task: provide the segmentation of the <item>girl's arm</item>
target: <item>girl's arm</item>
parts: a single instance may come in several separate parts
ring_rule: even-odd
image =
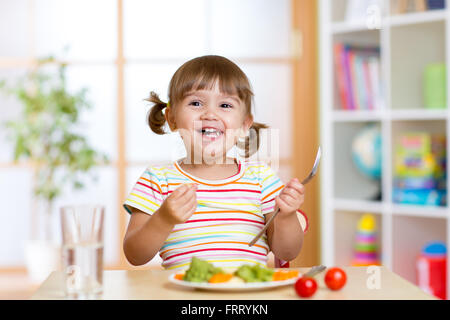
[[[302,247],[304,233],[298,219],[296,211],[288,213],[279,213],[267,230],[268,243],[271,250],[277,258],[286,261],[290,261],[296,258],[300,252]],[[272,213],[266,215],[266,222],[274,214]]]
[[[133,265],[142,265],[148,262],[156,255],[173,228],[173,226],[160,217],[164,214],[159,208],[152,216],[132,207],[132,212],[128,227],[123,242],[123,250],[128,261]]]
[[[302,247],[304,233],[298,218],[297,215],[297,209],[304,203],[304,195],[305,187],[296,179],[292,179],[275,199],[277,207],[281,209],[277,216],[267,230],[268,243],[271,250],[277,258],[287,261],[295,259],[298,255]],[[274,214],[272,213],[266,215],[266,222]]]
[[[196,193],[197,185],[182,185],[169,195],[158,210],[156,210],[151,216],[137,209],[133,208],[130,220],[123,242],[123,249],[126,257],[131,264],[136,265],[141,265],[146,263],[152,259],[158,252],[173,229],[175,225],[186,221],[195,211],[197,207]]]

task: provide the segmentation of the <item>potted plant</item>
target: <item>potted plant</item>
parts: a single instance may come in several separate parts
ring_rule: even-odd
[[[79,127],[81,112],[92,107],[86,96],[88,91],[85,87],[74,93],[68,92],[66,78],[66,64],[57,62],[53,57],[39,59],[35,67],[11,86],[7,85],[5,81],[0,81],[0,90],[6,94],[15,96],[21,104],[23,108],[21,115],[16,120],[5,122],[5,127],[14,147],[14,161],[25,160],[33,167],[33,192],[36,205],[33,214],[35,220],[37,215],[41,224],[31,223],[31,237],[26,246],[25,257],[29,274],[32,280],[39,282],[45,279],[51,271],[59,268],[60,249],[52,234],[52,217],[55,211],[54,205],[55,201],[62,193],[65,187],[70,185],[77,189],[83,188],[82,178],[84,174],[89,173],[94,165],[108,162],[107,157],[93,149],[89,144]],[[57,66],[57,71],[50,67]]]

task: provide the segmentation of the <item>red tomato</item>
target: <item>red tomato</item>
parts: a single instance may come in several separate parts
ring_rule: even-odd
[[[317,282],[312,278],[305,278],[301,277],[296,281],[295,285],[295,289],[298,295],[302,297],[310,297],[316,292],[317,288]]]
[[[345,284],[347,279],[346,274],[342,269],[335,267],[334,268],[330,268],[326,273],[325,278],[325,283],[329,289],[334,290],[338,290],[342,288]]]

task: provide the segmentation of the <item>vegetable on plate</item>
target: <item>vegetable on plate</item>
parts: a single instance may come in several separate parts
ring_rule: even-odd
[[[275,270],[271,268],[267,268],[259,265],[242,265],[233,272],[226,272],[222,269],[216,267],[212,264],[199,258],[193,257],[190,265],[185,273],[180,273],[175,275],[175,279],[192,282],[207,282],[212,284],[221,283],[225,283],[231,281],[251,283],[254,282],[260,282],[281,281],[299,277],[299,272],[295,270]]]

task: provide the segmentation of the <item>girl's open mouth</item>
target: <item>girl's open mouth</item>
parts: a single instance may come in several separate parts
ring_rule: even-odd
[[[202,138],[203,140],[212,141],[216,140],[222,137],[223,135],[223,131],[220,130],[215,128],[207,128],[205,127],[198,131],[198,132],[202,134]]]

